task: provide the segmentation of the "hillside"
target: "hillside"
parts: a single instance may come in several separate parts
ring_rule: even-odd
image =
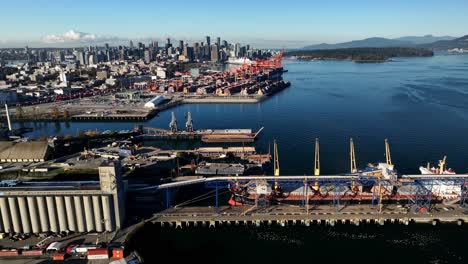
[[[353,48],[374,47],[393,47],[412,46],[413,43],[405,41],[382,38],[374,37],[376,38],[369,38],[361,40],[356,40],[348,42],[341,43],[335,44],[328,44],[324,43],[316,45],[312,45],[304,47],[303,50],[310,50],[333,49]]]
[[[391,47],[385,48],[356,48],[344,49],[322,50],[301,50],[288,52],[283,55],[286,57],[295,56],[299,59],[303,60],[326,59],[351,60],[357,62],[382,62],[394,57],[424,57],[433,56],[433,52],[429,49],[417,48]]]
[[[437,50],[444,50],[458,48],[467,49],[468,47],[468,35],[465,35],[465,36],[451,40],[445,40],[437,41],[432,43],[420,45],[420,47],[429,48]]]

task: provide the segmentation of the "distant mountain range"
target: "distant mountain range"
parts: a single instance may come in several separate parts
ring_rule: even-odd
[[[465,36],[458,38],[450,40],[442,40],[431,43],[424,44],[420,45],[422,47],[441,50],[442,49],[452,49],[457,48],[468,49],[468,35],[465,35]]]
[[[323,44],[312,45],[301,48],[304,50],[316,50],[331,49],[354,48],[371,47],[375,48],[386,47],[425,47],[435,49],[465,48],[468,43],[468,35],[460,38],[457,38],[449,36],[443,36],[439,37],[437,36],[427,35],[425,36],[410,36],[393,39],[374,37],[361,40],[356,40],[348,42],[333,44],[321,43]]]

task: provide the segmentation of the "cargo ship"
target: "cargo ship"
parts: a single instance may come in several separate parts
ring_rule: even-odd
[[[203,142],[212,143],[245,143],[254,142],[264,128],[265,127],[260,128],[257,132],[253,132],[252,129],[194,129],[190,111],[186,114],[186,130],[179,130],[177,126],[177,121],[174,112],[172,112],[172,118],[169,126],[171,130],[149,127],[140,125],[135,127],[135,132],[140,134],[136,138],[141,140],[162,139],[177,139],[200,140]]]
[[[212,143],[235,143],[254,142],[259,134],[263,128],[258,131],[254,133],[249,129],[229,129],[218,131],[220,130],[215,130],[211,133],[203,133],[201,137],[201,142]]]
[[[282,187],[279,182],[275,188],[275,184],[264,181],[252,181],[245,184],[233,183],[229,188],[231,192],[231,196],[228,202],[231,206],[252,205],[256,203],[256,200],[261,198],[266,200],[272,204],[300,204],[307,196],[307,200],[315,203],[320,202],[332,202],[339,197],[340,200],[351,202],[365,202],[369,203],[381,196],[382,201],[403,201],[416,198],[417,192],[415,185],[400,184],[407,179],[399,177],[392,165],[385,163],[379,163],[348,175],[381,178],[382,182],[376,186],[376,181],[369,181],[369,184],[360,184],[345,186],[337,184],[327,183],[309,183],[306,185],[298,187]],[[447,181],[435,180],[428,183],[422,183],[425,189],[429,191],[432,200],[445,203],[454,203],[459,201],[462,193],[461,188],[455,181]],[[445,175],[448,177],[456,172],[450,169],[444,170],[438,169],[428,170],[424,167],[421,174]],[[437,173],[442,170],[441,174]]]

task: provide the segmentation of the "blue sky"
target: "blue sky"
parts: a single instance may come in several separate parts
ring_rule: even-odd
[[[154,1],[146,0],[133,1],[109,0],[32,0],[13,1],[1,0],[0,31],[0,46],[22,45],[26,43],[34,45],[71,45],[75,42],[92,41],[125,41],[130,38],[135,39],[162,39],[168,36],[176,39],[197,40],[206,35],[219,36],[230,41],[248,42],[264,45],[293,47],[325,42],[332,43],[377,36],[390,38],[411,35],[427,35],[425,34],[460,36],[468,34],[468,0],[439,1],[435,0],[329,0],[325,1],[285,0],[280,1],[232,0],[205,1],[173,0]],[[67,39],[63,34],[74,29]]]

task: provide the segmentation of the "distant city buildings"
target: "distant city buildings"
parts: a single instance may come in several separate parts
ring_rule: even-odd
[[[250,45],[243,46],[239,43],[232,44],[218,36],[213,44],[210,37],[206,36],[203,41],[190,43],[179,39],[177,47],[173,46],[170,38],[166,39],[164,46],[160,46],[157,40],[148,43],[138,42],[135,46],[134,41],[130,40],[127,46],[112,46],[107,43],[101,46],[91,46],[72,48],[31,48],[27,46],[22,49],[0,49],[0,103],[14,104],[23,101],[34,100],[52,95],[65,95],[74,93],[79,90],[83,90],[91,88],[101,89],[118,85],[129,85],[132,78],[153,76],[160,79],[171,79],[177,71],[189,71],[191,67],[199,67],[200,63],[236,63],[249,62],[249,59],[268,57],[272,55],[273,51],[253,49]]]

